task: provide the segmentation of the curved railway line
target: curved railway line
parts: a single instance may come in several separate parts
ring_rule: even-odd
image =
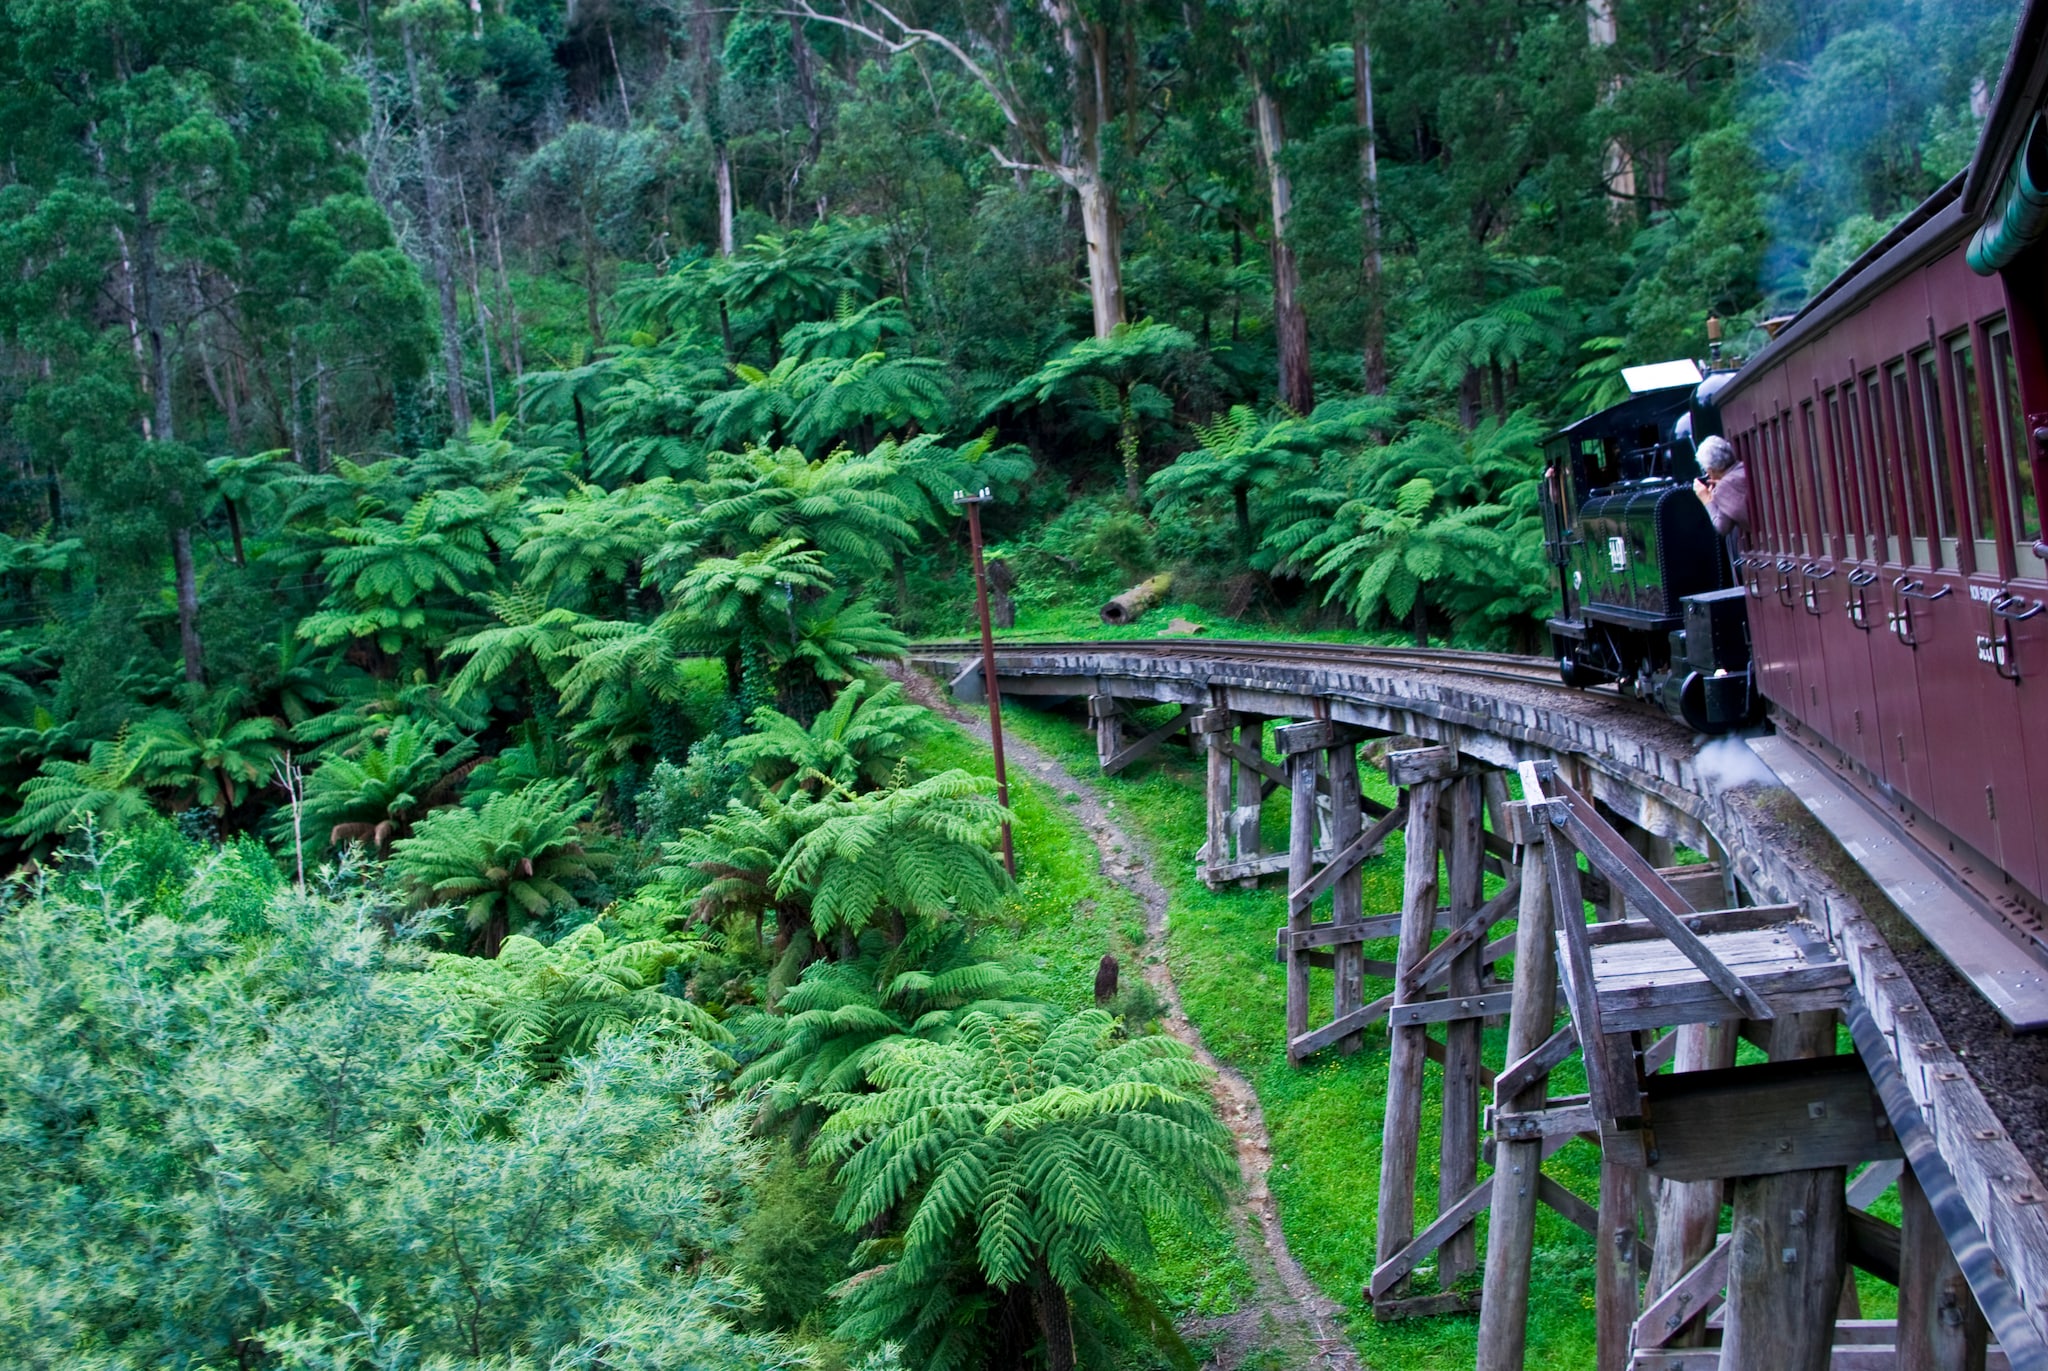
[[[1683,843],[1720,863],[1730,904],[1798,908],[1848,968],[1846,1015],[1873,1076],[1882,1079],[1899,1137],[1919,1138],[1923,1162],[1951,1178],[1942,1231],[1970,1275],[2009,1365],[2048,1366],[2048,1050],[2042,1037],[2013,1037],[1988,1007],[2001,995],[2025,997],[2030,986],[1988,982],[1925,931],[1919,907],[1900,908],[1806,811],[1788,803],[1763,766],[1732,780],[1700,757],[1699,741],[1653,707],[1611,691],[1566,688],[1549,659],[1451,650],[1193,638],[1086,641],[999,640],[994,656],[1003,699],[1051,705],[1085,700],[1106,769],[1118,770],[1184,728],[1210,755],[1210,838],[1195,860],[1214,884],[1288,874],[1289,855],[1257,851],[1258,805],[1288,780],[1259,754],[1278,725],[1344,730],[1344,738],[1390,738],[1402,749],[1428,744],[1469,770],[1546,764],[1646,853]],[[981,698],[978,642],[919,643],[910,659],[970,701]],[[1971,904],[1978,932],[1997,932],[2020,955],[1992,957],[1998,972],[2045,981],[2011,926],[1994,930],[1999,911]],[[1783,737],[1769,740],[1780,768],[1829,770],[1816,756]],[[1301,1038],[1302,1056],[1342,1041],[1339,1022]],[[1132,717],[1132,707],[1179,705],[1178,717],[1164,727]],[[1912,833],[1895,826],[1884,839],[1892,856],[1911,855]],[[1958,899],[1955,883],[1933,892],[1931,879],[1923,898]],[[1857,811],[1865,829],[1885,816]],[[1296,853],[1290,885],[1307,869]],[[1356,1012],[1385,1015],[1384,1000]]]

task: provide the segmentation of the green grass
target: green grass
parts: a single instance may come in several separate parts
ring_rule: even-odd
[[[1349,1058],[1327,1051],[1298,1068],[1285,1060],[1283,970],[1273,959],[1274,929],[1284,921],[1284,897],[1277,889],[1208,891],[1194,876],[1193,855],[1203,841],[1205,822],[1198,765],[1172,747],[1116,778],[1098,777],[1092,739],[1077,721],[1018,708],[1005,715],[1009,731],[1055,756],[1115,805],[1116,820],[1148,846],[1152,870],[1171,895],[1168,959],[1187,1011],[1211,1049],[1246,1075],[1259,1095],[1274,1148],[1270,1179],[1290,1248],[1320,1288],[1351,1311],[1347,1330],[1368,1364],[1385,1369],[1469,1367],[1473,1357],[1477,1320],[1467,1316],[1377,1324],[1359,1297],[1373,1265],[1378,1170],[1387,1064],[1385,1032],[1368,1033],[1365,1050]],[[1590,1238],[1546,1209],[1539,1213],[1529,1348],[1531,1365],[1588,1365],[1593,1358],[1593,1256]],[[1364,870],[1367,913],[1399,909],[1402,859],[1398,840]],[[1597,1154],[1576,1141],[1547,1163],[1550,1173],[1585,1197],[1596,1193]],[[1425,1113],[1419,1223],[1435,1213],[1434,1108],[1439,1075],[1432,1064],[1428,1074],[1431,1102]],[[1028,785],[1018,793],[1020,838],[1036,824]],[[1319,1017],[1328,1018],[1330,976],[1318,971],[1314,988]],[[1497,1069],[1504,1054],[1504,1030],[1486,1034],[1487,1061]],[[1269,841],[1284,844],[1284,826],[1269,813]],[[1562,1072],[1552,1088],[1559,1094],[1580,1088]],[[1418,1293],[1435,1288],[1427,1267],[1415,1282]],[[1391,943],[1366,955],[1392,958]],[[1388,988],[1368,981],[1369,998]]]

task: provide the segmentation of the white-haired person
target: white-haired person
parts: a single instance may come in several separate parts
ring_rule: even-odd
[[[1750,525],[1749,479],[1746,466],[1734,445],[1721,436],[1710,436],[1699,445],[1697,457],[1703,475],[1694,482],[1694,491],[1705,505],[1717,533],[1729,542],[1731,553],[1739,554],[1748,537]]]

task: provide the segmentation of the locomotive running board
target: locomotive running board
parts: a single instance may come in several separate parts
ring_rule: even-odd
[[[1782,735],[1749,739],[1750,747],[1924,937],[1985,998],[2014,1032],[2048,1030],[2048,971],[2037,954],[1985,899],[1929,858],[1893,818],[1832,767],[1789,738]]]

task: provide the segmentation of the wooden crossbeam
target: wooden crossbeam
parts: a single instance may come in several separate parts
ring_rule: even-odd
[[[1520,1112],[1495,1112],[1494,1133],[1497,1138],[1509,1141],[1524,1141],[1536,1138],[1569,1137],[1598,1130],[1599,1122],[1587,1097],[1566,1097],[1550,1101],[1544,1109]]]
[[[1289,893],[1289,905],[1312,903],[1353,869],[1383,846],[1386,839],[1405,818],[1407,811],[1406,793],[1402,792],[1402,801],[1331,858],[1308,882]]]
[[[1289,1057],[1297,1061],[1335,1043],[1352,1034],[1373,1026],[1380,1020],[1385,1010],[1375,1003],[1334,1018],[1331,1022],[1309,1031],[1291,1041],[1288,1046]]]
[[[1390,783],[1401,788],[1447,779],[1456,773],[1461,765],[1457,750],[1443,745],[1388,753],[1384,760],[1384,768]]]
[[[1205,880],[1218,883],[1235,879],[1243,879],[1286,871],[1290,858],[1289,853],[1282,852],[1262,855],[1237,861],[1214,864],[1204,863],[1199,870]]]
[[[1899,1179],[1905,1164],[1902,1159],[1874,1161],[1849,1183],[1846,1193],[1847,1202],[1852,1209],[1865,1210]]]
[[[1151,753],[1185,727],[1195,708],[1190,705],[1183,705],[1171,720],[1118,751],[1101,765],[1104,775],[1113,775]]]
[[[1651,1077],[1645,1083],[1644,1141],[1650,1172],[1669,1180],[1694,1181],[1804,1171],[1902,1155],[1883,1105],[1859,1057],[1849,1054]]]
[[[1332,720],[1310,720],[1278,727],[1274,730],[1276,750],[1284,756],[1341,746],[1366,740],[1373,736],[1371,731],[1356,725]]]
[[[1507,990],[1471,996],[1450,997],[1395,1003],[1389,1008],[1389,1026],[1405,1028],[1425,1024],[1504,1015],[1511,1007],[1512,992]]]
[[[1504,888],[1418,961],[1404,978],[1400,989],[1410,995],[1419,994],[1421,988],[1489,932],[1494,925],[1510,917],[1518,901],[1521,883],[1518,872]]]
[[[1284,927],[1275,930],[1279,957],[1283,962],[1288,951],[1304,951],[1350,944],[1392,936],[1398,932],[1401,916],[1396,914],[1370,917],[1356,923],[1338,924],[1333,921],[1312,923],[1307,929],[1291,929]]]
[[[1802,909],[1796,905],[1772,905],[1709,911],[1679,916],[1679,921],[1693,932],[1702,936],[1767,928],[1802,919]],[[1613,921],[1589,926],[1588,941],[1591,946],[1608,946],[1625,943],[1657,940],[1665,937],[1663,930],[1649,921],[1631,919]]]

